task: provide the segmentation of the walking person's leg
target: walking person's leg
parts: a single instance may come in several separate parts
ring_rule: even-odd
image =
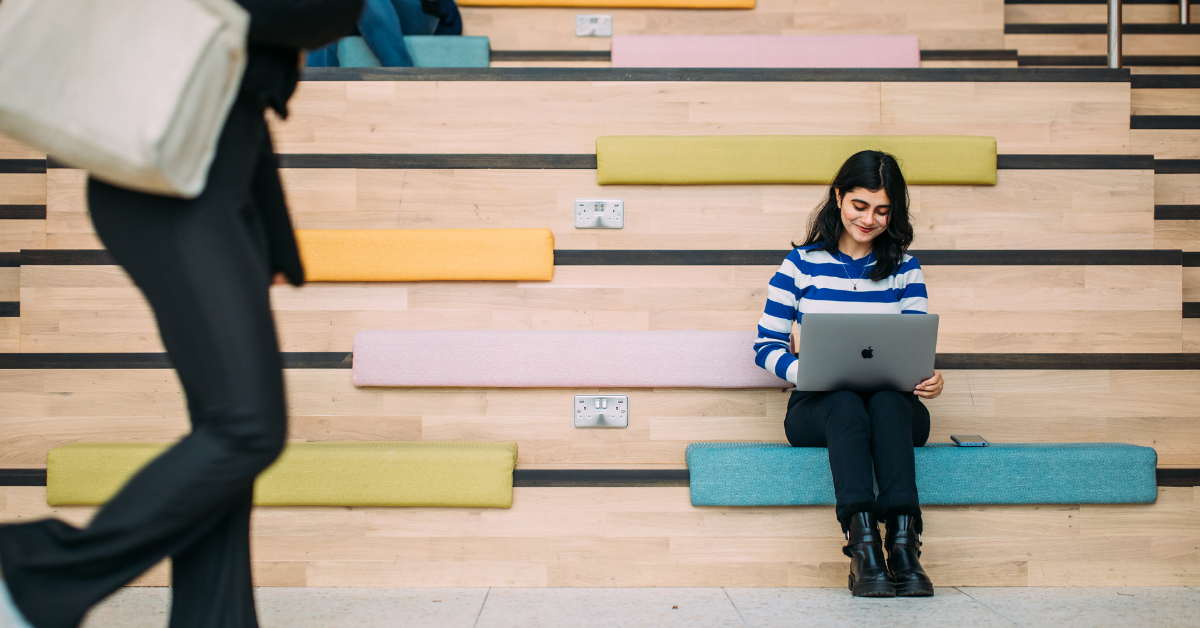
[[[897,595],[904,597],[933,596],[933,584],[919,563],[920,551],[921,513],[915,471],[914,447],[924,446],[930,432],[930,414],[915,394],[890,391],[874,393],[868,404],[873,433],[872,450],[876,479],[879,488],[878,503],[886,524],[887,534],[885,544],[888,554],[888,565],[896,585]]]
[[[871,451],[871,418],[861,397],[855,392],[840,391],[831,393],[794,392],[789,402],[785,431],[790,444],[801,447],[827,447],[834,484],[836,500],[835,512],[848,541],[843,551],[851,560],[849,587],[855,596],[890,597],[896,593],[884,559],[882,538],[878,529],[877,506],[874,494]]]
[[[16,605],[35,628],[74,628],[91,606],[168,555],[178,557],[177,593],[188,607],[200,602],[188,590],[207,578],[239,573],[247,576],[205,589],[222,595],[217,611],[176,625],[239,628],[256,625],[248,573],[248,499],[255,477],[279,455],[286,437],[286,415],[280,359],[269,301],[270,275],[261,227],[249,199],[250,182],[267,133],[261,106],[243,98],[230,112],[204,194],[191,201],[139,194],[93,181],[89,185],[89,201],[98,234],[152,304],[165,346],[187,395],[194,430],[132,478],[83,530],[54,519],[0,528],[0,564]]]

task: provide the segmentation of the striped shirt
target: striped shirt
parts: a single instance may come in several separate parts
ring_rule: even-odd
[[[798,361],[790,352],[790,338],[793,322],[800,323],[804,313],[927,313],[928,301],[922,271],[916,258],[906,254],[890,276],[880,281],[866,279],[875,263],[874,253],[855,261],[841,252],[830,254],[815,244],[800,247],[790,252],[768,285],[766,308],[758,326],[758,337],[754,346],[757,365],[792,383],[797,383]]]

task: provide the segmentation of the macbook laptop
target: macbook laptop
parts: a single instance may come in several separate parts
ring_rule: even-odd
[[[937,314],[813,314],[803,315],[798,353],[798,380],[796,389],[802,391],[823,391],[846,390],[865,391],[894,390],[911,392],[917,384],[933,376],[938,324]]]

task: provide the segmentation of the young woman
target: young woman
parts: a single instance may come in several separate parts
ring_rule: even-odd
[[[795,447],[827,447],[836,493],[836,515],[848,540],[843,552],[851,558],[849,585],[855,597],[933,596],[933,585],[919,563],[921,516],[915,480],[914,447],[924,446],[930,431],[930,417],[919,398],[933,399],[942,393],[943,378],[938,371],[911,392],[881,391],[792,392],[784,425],[788,441]],[[798,365],[789,345],[793,323],[802,324],[803,313],[927,313],[927,294],[918,260],[904,253],[913,240],[906,185],[895,157],[876,151],[862,151],[849,158],[840,168],[822,205],[811,215],[807,238],[789,254],[770,282],[766,307],[758,328],[755,363],[783,378],[796,383]],[[879,535],[878,522],[886,522],[886,544]]]

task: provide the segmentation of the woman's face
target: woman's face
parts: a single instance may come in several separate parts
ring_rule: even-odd
[[[890,200],[885,190],[869,190],[862,188],[855,188],[843,195],[839,193],[838,200],[844,232],[861,244],[869,244],[887,228],[890,214]]]

